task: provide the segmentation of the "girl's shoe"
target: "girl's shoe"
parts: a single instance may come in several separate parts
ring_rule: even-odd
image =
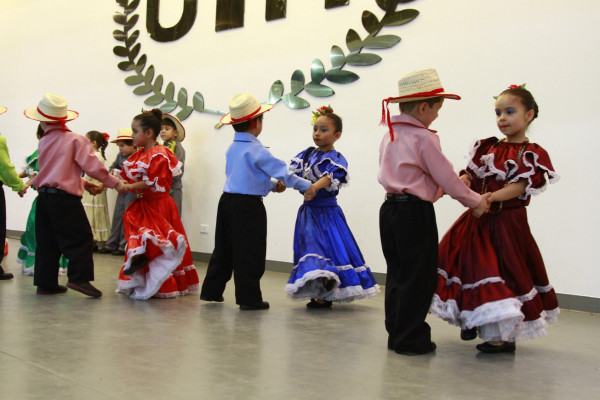
[[[474,328],[468,329],[461,329],[460,338],[465,341],[473,340],[477,338],[477,329],[475,326]]]
[[[330,301],[325,301],[319,302],[315,299],[311,299],[309,303],[306,304],[306,307],[309,308],[317,309],[330,308],[332,307],[332,302]]]
[[[14,278],[14,275],[11,273],[6,273],[3,269],[1,265],[0,268],[0,280],[9,280]]]
[[[484,342],[476,346],[477,350],[478,350],[484,353],[514,353],[516,349],[515,342],[504,342],[500,345],[494,345],[488,342]]]

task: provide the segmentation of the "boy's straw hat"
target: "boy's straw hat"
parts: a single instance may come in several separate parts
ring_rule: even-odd
[[[272,109],[273,105],[269,104],[265,105],[261,105],[255,97],[248,92],[243,92],[232,97],[229,103],[230,112],[220,119],[221,124],[236,124],[255,118],[264,113]]]
[[[182,124],[178,118],[172,115],[168,114],[164,113],[166,114],[163,114],[163,119],[168,119],[174,123],[175,127],[178,132],[178,135],[173,139],[178,142],[182,142],[185,138],[185,129]]]
[[[111,141],[111,143],[116,143],[120,140],[131,141],[133,141],[132,134],[133,133],[131,128],[120,128],[118,131],[116,139]]]
[[[64,126],[64,123],[75,119],[80,115],[75,111],[68,110],[67,105],[67,100],[61,95],[53,93],[46,93],[40,101],[37,107],[26,109],[24,112],[25,116],[31,119],[43,122],[61,122]]]
[[[0,115],[6,112],[7,110],[7,108],[3,106],[0,106]]]
[[[389,98],[389,103],[397,103],[423,100],[436,97],[442,97],[457,100],[462,98],[455,94],[446,93],[443,88],[439,77],[436,70],[432,68],[431,69],[417,70],[404,75],[398,80],[399,96]]]

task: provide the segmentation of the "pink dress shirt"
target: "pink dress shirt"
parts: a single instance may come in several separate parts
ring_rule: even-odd
[[[39,173],[32,179],[32,184],[39,188],[44,186],[56,188],[77,196],[83,196],[85,178],[82,177],[82,170],[91,177],[97,179],[109,188],[114,188],[119,181],[116,177],[112,176],[99,160],[89,142],[86,138],[68,130],[63,133],[60,125],[49,124],[39,142],[38,148],[39,156],[38,162],[39,166]]]
[[[435,131],[428,129],[421,123],[413,117],[407,114],[392,116],[391,120],[396,140],[392,141],[389,132],[385,134],[380,146],[379,168],[378,180],[388,193],[408,193],[433,203],[446,193],[467,207],[474,208],[481,202],[481,196],[477,193],[472,191],[463,183],[455,172],[452,165],[444,155],[441,150],[440,140]]]

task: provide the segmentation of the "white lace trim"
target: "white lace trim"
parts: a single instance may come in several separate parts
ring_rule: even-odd
[[[535,286],[535,289],[540,293],[547,293],[554,289],[552,285],[550,284],[549,284],[545,286]]]
[[[333,191],[337,191],[341,188],[349,185],[350,177],[347,168],[342,165],[335,162],[330,158],[324,158],[316,164],[311,167],[308,165],[304,165],[304,160],[296,157],[293,157],[287,170],[293,173],[302,172],[302,177],[314,183],[324,176],[331,178],[331,184],[324,189],[329,192]],[[325,161],[329,161],[333,165],[345,171],[346,173],[345,178],[346,182],[342,183],[339,179],[335,179],[332,172],[328,171],[320,172],[318,166]],[[293,167],[295,162],[298,167]]]
[[[170,166],[169,158],[165,154],[159,153],[153,153],[148,164],[146,164],[140,160],[136,161],[124,161],[123,166],[126,176],[135,182],[140,181],[140,177],[149,187],[149,190],[156,192],[165,192],[166,188],[157,184],[158,176],[151,180],[147,177],[147,171],[153,159],[158,156],[163,157],[167,159],[167,164],[172,173],[173,177],[177,176],[182,174],[181,168],[183,164],[179,160],[175,167]]]
[[[506,282],[500,277],[489,277],[476,282],[471,284],[463,284],[459,277],[455,277],[449,278],[447,272],[441,268],[437,268],[438,274],[444,277],[446,281],[446,286],[450,286],[452,283],[456,283],[462,287],[462,290],[466,290],[473,289],[481,285],[491,283],[495,283],[499,282],[504,284]]]

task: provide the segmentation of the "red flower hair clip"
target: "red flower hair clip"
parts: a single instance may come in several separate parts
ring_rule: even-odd
[[[514,85],[516,84],[509,85],[507,89],[525,89],[526,85],[526,83],[524,83],[520,85]],[[493,96],[494,99],[496,99],[500,96]]]
[[[312,120],[313,126],[316,121],[316,119],[323,115],[327,113],[333,113],[333,108],[329,105],[327,106],[322,106],[318,108],[317,109],[317,110],[312,112]]]
[[[108,142],[110,137],[108,133],[102,133],[103,136],[106,142]]]

